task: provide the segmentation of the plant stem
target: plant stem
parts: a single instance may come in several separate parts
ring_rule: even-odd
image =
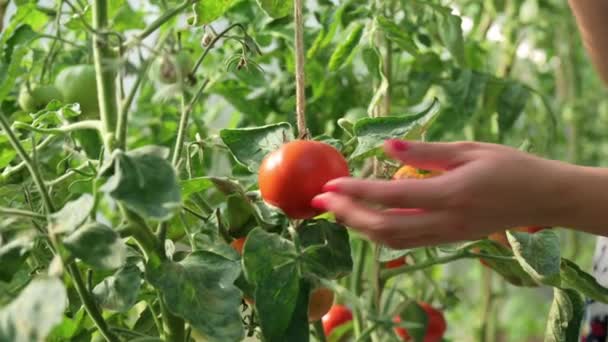
[[[55,208],[51,200],[51,198],[47,190],[46,186],[38,169],[31,159],[14,133],[10,128],[9,124],[3,113],[0,113],[0,125],[8,137],[9,141],[23,162],[30,173],[34,182],[38,188],[44,205],[46,210],[47,215],[55,212]]]
[[[105,148],[107,153],[111,153],[114,147],[114,135],[116,130],[117,120],[116,75],[116,71],[114,67],[105,65],[106,61],[110,61],[114,60],[114,53],[109,45],[108,24],[108,5],[107,0],[93,0],[93,28],[98,34],[93,35],[93,50],[98,92],[98,100],[100,108],[100,115],[103,125],[104,130],[103,139]]]
[[[364,240],[358,240],[359,244],[356,252],[355,259],[355,263],[352,276],[353,278],[351,285],[352,285],[351,291],[358,297],[362,295],[362,283],[363,273],[365,266],[365,257],[368,245],[368,243]],[[353,314],[354,312],[354,319],[353,323],[354,327],[354,336],[356,340],[365,328],[361,310],[357,307],[354,307]]]
[[[243,25],[239,23],[236,23],[231,25],[216,35],[206,48],[203,53],[198,59],[195,64],[190,74],[194,75],[210,51],[220,39],[224,37],[228,32],[237,27],[241,29],[242,32],[246,32],[246,31]]]
[[[68,134],[68,133],[80,130],[95,130],[99,132],[103,132],[102,122],[98,120],[85,120],[66,125],[56,128],[42,128],[34,127],[25,123],[21,122],[14,122],[13,127],[17,129],[22,129],[36,132],[46,134]]]
[[[191,0],[186,0],[177,6],[167,11],[162,15],[155,20],[134,38],[130,41],[125,44],[128,47],[135,42],[138,42],[143,40],[158,29],[158,28],[195,2]]]
[[[325,335],[323,325],[321,320],[318,320],[313,323],[313,325],[314,329],[319,342],[325,342],[328,340],[327,339]]]
[[[26,218],[39,219],[43,220],[47,217],[44,215],[29,211],[25,210],[16,209],[10,208],[0,207],[0,216],[4,215],[9,216],[25,217]]]
[[[180,318],[170,313],[165,302],[159,293],[161,312],[164,328],[164,335],[167,341],[172,342],[183,342],[185,338],[185,325],[183,319]]]
[[[180,118],[180,122],[175,146],[173,153],[172,163],[175,167],[178,164],[182,153],[187,127],[189,120],[189,116],[192,111],[195,104],[198,100],[202,94],[209,82],[209,79],[207,79],[201,85],[198,90],[194,97],[189,102],[188,106],[185,106],[185,104],[190,97],[185,93],[182,97],[182,113]]]
[[[73,280],[75,288],[81,300],[84,307],[88,314],[94,322],[102,336],[109,342],[119,342],[118,338],[110,331],[94,300],[86,289],[86,287],[79,270],[75,263],[72,262],[67,265],[68,272]]]
[[[303,35],[303,0],[294,0],[295,37],[296,70],[295,76],[296,80],[296,107],[297,125],[299,137],[303,138],[307,136],[306,115],[305,72],[304,68],[305,60],[305,51]]]

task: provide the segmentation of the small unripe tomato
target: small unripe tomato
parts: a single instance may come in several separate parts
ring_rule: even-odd
[[[239,238],[234,240],[231,242],[231,246],[240,254],[242,255],[243,251],[243,249],[246,239],[244,236],[243,238]]]
[[[334,295],[333,291],[327,288],[320,287],[314,290],[310,293],[308,312],[308,318],[310,322],[314,322],[320,320],[330,309],[333,303],[334,299]]]
[[[338,327],[350,321],[352,321],[353,317],[351,310],[347,307],[343,305],[337,304],[332,306],[327,314],[322,317],[322,321],[324,332],[326,336],[330,336],[333,330]]]
[[[31,84],[29,90],[25,85],[21,88],[18,99],[18,102],[22,110],[29,113],[36,112],[45,108],[47,104],[53,100],[62,100],[62,95],[56,87],[52,85],[37,85]]]
[[[94,118],[99,114],[98,96],[95,67],[92,65],[75,65],[65,68],[60,72],[55,81],[55,86],[61,91],[65,103],[79,103],[84,118]]]
[[[317,195],[321,193],[324,185],[329,181],[336,178],[349,176],[349,170],[347,162],[340,152],[330,145],[318,141],[296,140],[283,145],[277,150],[267,155],[260,166],[258,177],[262,198],[268,203],[279,208],[288,216],[294,219],[305,219],[313,217],[321,213],[318,209],[313,208],[310,202]]]
[[[424,310],[427,315],[427,325],[423,342],[440,342],[447,328],[447,324],[442,312],[434,308],[426,302],[418,302],[419,306]],[[410,341],[411,337],[406,329],[401,327],[395,327],[394,330],[399,337],[404,341]],[[395,316],[392,322],[397,323],[401,322],[401,318],[399,316]]]

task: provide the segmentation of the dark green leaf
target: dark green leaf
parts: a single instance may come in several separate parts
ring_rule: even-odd
[[[534,287],[539,285],[522,267],[516,260],[508,260],[485,258],[481,258],[480,261],[482,261],[489,267],[502,276],[508,282],[516,286]],[[481,253],[494,256],[508,257],[512,257],[513,255],[511,250],[491,240],[482,240],[475,244],[475,246]]]
[[[163,299],[171,312],[183,318],[188,322],[209,341],[240,341],[244,334],[239,308],[241,301],[241,293],[234,284],[241,271],[239,261],[231,260],[213,253],[203,251],[199,251],[191,254],[179,263],[165,262],[157,268],[148,267],[146,277],[151,284],[161,292]]]
[[[531,95],[529,90],[521,84],[517,82],[508,82],[503,89],[498,98],[496,110],[499,114],[498,118],[499,128],[502,132],[509,130],[523,111],[527,102]]]
[[[252,172],[256,173],[264,157],[269,153],[277,149],[285,143],[294,139],[292,128],[290,124],[286,123],[280,123],[261,127],[237,129],[225,129],[220,132],[220,136],[224,143],[226,144],[237,161],[248,168]]]
[[[356,159],[367,157],[379,153],[381,147],[385,140],[395,138],[418,139],[424,133],[439,114],[439,102],[435,99],[429,107],[420,113],[415,115],[395,116],[372,118],[364,118],[357,121],[354,127],[355,133],[358,139],[358,144],[355,150],[349,158]]]
[[[331,56],[328,67],[330,71],[334,71],[338,69],[348,61],[357,47],[362,36],[363,35],[364,25],[358,22],[352,30],[346,39],[337,46],[335,50]]]
[[[303,223],[298,229],[298,233],[303,251],[303,269],[321,278],[330,279],[337,279],[348,274],[352,271],[353,264],[350,247],[348,234],[344,226],[324,220],[310,220]]]
[[[63,242],[66,248],[75,256],[81,259],[82,261],[95,268],[103,270],[111,270],[116,269],[124,265],[127,257],[127,247],[118,234],[110,228],[100,223],[90,223],[80,228],[64,239]]]
[[[0,311],[0,341],[31,342],[36,342],[45,341],[47,336],[55,326],[61,323],[67,302],[67,294],[63,284],[59,279],[42,277],[34,280],[28,285],[14,301]]]
[[[214,0],[212,1],[197,1],[194,5],[194,13],[195,17],[191,24],[197,26],[208,24],[215,20],[221,16],[231,7],[236,3],[236,0]]]
[[[168,154],[168,150],[155,146],[146,146],[124,153],[118,150],[114,153],[111,165],[107,165],[99,172],[103,175],[111,175],[100,190],[107,193],[115,199],[122,202],[129,208],[145,218],[162,221],[171,218],[181,205],[181,194],[175,170],[171,164],[165,159]]]
[[[93,196],[89,194],[84,194],[76,200],[66,203],[60,211],[52,214],[50,218],[49,229],[56,233],[70,233],[84,223],[93,208],[94,202]]]
[[[93,289],[93,294],[100,307],[104,309],[119,312],[126,312],[136,303],[142,281],[141,272],[137,266],[133,265],[128,265],[119,270],[113,275],[106,278]]]
[[[194,178],[186,180],[180,182],[181,191],[181,195],[184,200],[190,197],[190,195],[207,190],[213,186],[213,182],[207,177],[197,177],[199,178]]]
[[[276,234],[269,233],[260,228],[256,228],[247,235],[247,242],[244,247],[243,254],[243,263],[244,271],[248,281],[256,286],[270,277],[275,267],[291,263],[295,263],[295,248],[292,242],[283,238]]]
[[[401,27],[395,23],[390,19],[384,16],[380,16],[375,19],[378,25],[384,33],[387,39],[393,42],[402,49],[410,54],[415,55],[419,52],[412,38],[408,33],[407,28]]]
[[[293,0],[256,0],[262,9],[263,8],[266,13],[270,16],[274,18],[279,18],[284,17],[291,14],[293,7]]]
[[[0,246],[0,268],[0,281],[10,282],[14,274],[24,265],[29,251],[33,246],[32,242],[26,239],[16,239],[4,245]]]
[[[544,284],[553,285],[559,284],[560,266],[561,261],[560,256],[560,248],[559,239],[556,233],[551,230],[544,230],[533,234],[520,232],[510,231],[506,233],[514,254],[522,267],[531,277]]]
[[[450,14],[447,10],[438,15],[438,24],[439,22],[438,33],[442,42],[451,53],[453,57],[460,65],[464,65],[464,45],[463,34],[461,26],[462,20],[457,16]]]
[[[585,305],[584,300],[579,293],[573,290],[563,290],[558,288],[554,288],[554,299],[549,313],[544,342],[563,342],[578,341],[579,339],[582,321],[585,314]]]

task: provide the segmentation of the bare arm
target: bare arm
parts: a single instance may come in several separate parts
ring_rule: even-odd
[[[608,84],[608,1],[602,0],[569,0],[569,4],[573,11],[580,29],[584,44],[594,64],[605,83]]]

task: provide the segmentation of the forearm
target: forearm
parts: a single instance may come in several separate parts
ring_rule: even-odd
[[[565,165],[563,169],[562,195],[555,199],[562,204],[560,212],[556,212],[556,217],[554,221],[555,225],[587,232],[598,235],[608,236],[608,168],[585,167],[572,165]]]
[[[605,83],[608,84],[608,26],[605,21],[608,17],[608,1],[602,0],[568,0],[576,18],[583,40],[585,46],[594,64]]]

